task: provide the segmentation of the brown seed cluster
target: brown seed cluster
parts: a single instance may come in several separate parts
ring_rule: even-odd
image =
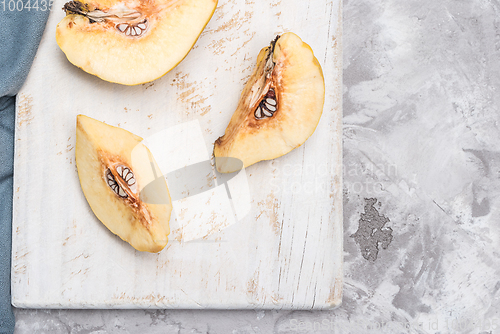
[[[271,88],[262,99],[254,113],[256,119],[263,119],[268,118],[273,116],[277,109],[277,101],[275,92],[273,88]]]
[[[120,165],[116,167],[116,173],[124,182],[123,186],[127,186],[128,190],[129,190],[135,193],[136,185],[136,180],[134,174],[130,168],[126,166]],[[105,175],[106,181],[108,185],[116,194],[122,198],[127,198],[128,196],[127,192],[123,188],[121,184],[117,181],[110,168],[108,168]]]
[[[138,37],[142,35],[146,30],[148,26],[147,21],[148,20],[144,20],[144,21],[135,25],[130,25],[126,23],[120,23],[116,25],[116,29],[127,36],[131,36]]]

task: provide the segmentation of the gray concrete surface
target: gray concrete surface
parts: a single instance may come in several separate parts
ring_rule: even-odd
[[[380,0],[344,0],[344,230],[345,280],[343,306],[336,310],[320,312],[236,311],[54,310],[16,310],[16,333],[283,333],[500,333],[500,261],[499,257],[500,147],[499,115],[500,63],[500,2],[496,0]]]

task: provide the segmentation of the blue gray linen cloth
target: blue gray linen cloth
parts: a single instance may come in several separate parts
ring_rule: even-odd
[[[0,2],[0,334],[13,333],[15,322],[11,304],[10,283],[12,211],[13,185],[14,135],[15,121],[15,96],[23,84],[29,71],[47,21],[49,10],[21,9],[19,5],[15,8],[6,0],[4,6]]]

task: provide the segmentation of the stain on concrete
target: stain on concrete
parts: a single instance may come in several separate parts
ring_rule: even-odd
[[[472,217],[478,217],[487,216],[490,212],[490,203],[488,198],[484,198],[479,202],[476,198],[472,204]]]
[[[359,225],[358,229],[351,237],[355,239],[361,250],[362,255],[366,260],[373,261],[377,259],[380,244],[383,249],[387,249],[393,238],[392,233],[393,229],[389,227],[385,227],[385,224],[390,221],[390,219],[380,214],[378,210],[375,208],[375,204],[377,204],[378,200],[374,198],[365,199],[365,206],[364,208],[365,212],[360,214]]]

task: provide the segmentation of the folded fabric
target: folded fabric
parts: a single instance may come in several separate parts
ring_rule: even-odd
[[[0,283],[0,334],[13,333],[15,324],[11,303],[10,285],[12,212],[14,141],[15,113],[15,96],[20,89],[27,76],[44,30],[49,13],[48,8],[44,11],[32,9],[18,10],[17,3],[6,0],[5,7],[0,6],[0,152]],[[16,4],[13,8],[12,3]]]

